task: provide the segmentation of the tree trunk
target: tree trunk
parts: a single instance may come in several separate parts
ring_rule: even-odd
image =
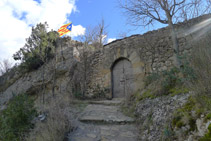
[[[85,50],[83,50],[83,57],[84,69],[84,73],[83,86],[83,99],[85,97],[86,91],[86,87],[87,79],[86,81],[87,77],[86,79],[87,75],[86,77],[87,69],[87,56],[85,55],[87,55]]]
[[[42,101],[44,105],[45,101],[45,86],[44,81],[45,77],[44,79],[45,71],[45,65],[44,63],[42,70]]]
[[[55,86],[56,86],[56,66],[55,66],[53,71],[55,71],[53,72],[53,85],[52,85],[52,95],[53,95],[53,97],[55,96]],[[55,64],[56,65],[56,64]]]
[[[53,69],[53,79],[52,92],[53,98],[55,95],[55,91],[56,81],[56,77],[57,63],[56,65],[57,59],[57,53],[55,47],[54,50],[54,55],[55,53],[54,58],[54,63],[52,64],[53,66],[52,65]]]
[[[172,41],[173,45],[173,52],[174,50],[173,55],[173,59],[174,59],[173,61],[174,65],[178,68],[180,68],[181,64],[181,62],[179,56],[179,47],[177,35],[172,21],[172,17],[167,13],[166,13],[168,20],[168,24],[170,28]]]

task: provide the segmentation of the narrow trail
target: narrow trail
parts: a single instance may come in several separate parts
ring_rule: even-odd
[[[123,99],[113,99],[115,100],[96,101],[92,101],[84,110],[79,116],[77,120],[75,122],[75,130],[69,134],[68,139],[69,137],[69,141],[137,141],[138,135],[138,131],[136,127],[134,122],[135,122],[133,118],[124,115],[120,110],[120,104],[122,100]]]

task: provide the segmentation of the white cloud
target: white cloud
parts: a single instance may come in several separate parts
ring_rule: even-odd
[[[70,22],[66,17],[76,10],[75,0],[41,0],[40,3],[33,0],[0,0],[0,20],[1,18],[0,27],[0,59],[11,58],[14,53],[24,46],[25,40],[31,33],[31,25],[35,25],[40,22],[47,22],[49,26],[49,30],[52,29],[57,30],[61,25],[65,23]],[[75,25],[77,26],[73,26],[73,30],[71,34],[72,37],[85,34],[85,28],[80,25]]]
[[[113,41],[117,39],[115,38],[109,38],[107,42],[108,43],[112,42]]]
[[[74,26],[73,24],[72,29],[73,30],[69,33],[67,34],[71,36],[71,37],[75,37],[80,36],[85,34],[86,27],[85,29],[84,27],[80,25]]]

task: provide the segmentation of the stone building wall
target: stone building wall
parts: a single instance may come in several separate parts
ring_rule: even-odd
[[[89,91],[88,95],[92,96],[96,85],[100,84],[99,85],[104,88],[109,90],[107,94],[107,98],[112,98],[112,83],[111,78],[112,66],[115,61],[122,58],[126,58],[132,63],[135,87],[132,92],[134,92],[143,87],[143,79],[145,75],[151,72],[156,71],[161,71],[169,69],[173,66],[173,53],[171,37],[169,28],[167,27],[157,30],[148,32],[142,35],[133,35],[129,37],[122,39],[114,41],[104,46],[104,49],[97,53],[92,56],[93,61],[92,62],[93,67],[90,68],[94,70],[92,74],[90,74],[91,77],[89,83]],[[211,32],[211,15],[205,15],[198,18],[193,19],[183,23],[176,24],[176,30],[178,35],[179,47],[180,55],[189,55],[193,46],[194,42],[203,42],[203,38],[207,38]]]

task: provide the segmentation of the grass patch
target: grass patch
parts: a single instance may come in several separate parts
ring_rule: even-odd
[[[173,116],[172,122],[172,126],[174,127],[181,128],[183,126],[189,125],[190,128],[189,131],[194,131],[196,128],[196,119],[200,116],[201,112],[201,109],[199,112],[200,107],[198,107],[198,106],[195,99],[192,97],[190,97],[185,105],[184,105],[175,112]],[[195,111],[196,115],[192,115],[192,111]],[[196,113],[197,109],[200,114]]]
[[[127,104],[123,104],[121,107],[121,110],[124,115],[134,118],[135,116],[134,112],[135,113],[136,104],[133,104],[129,106]]]
[[[156,96],[151,92],[153,91],[149,89],[147,90],[141,94],[140,93],[136,93],[135,96],[137,102],[138,102],[145,99],[149,98],[150,99],[156,98]]]

